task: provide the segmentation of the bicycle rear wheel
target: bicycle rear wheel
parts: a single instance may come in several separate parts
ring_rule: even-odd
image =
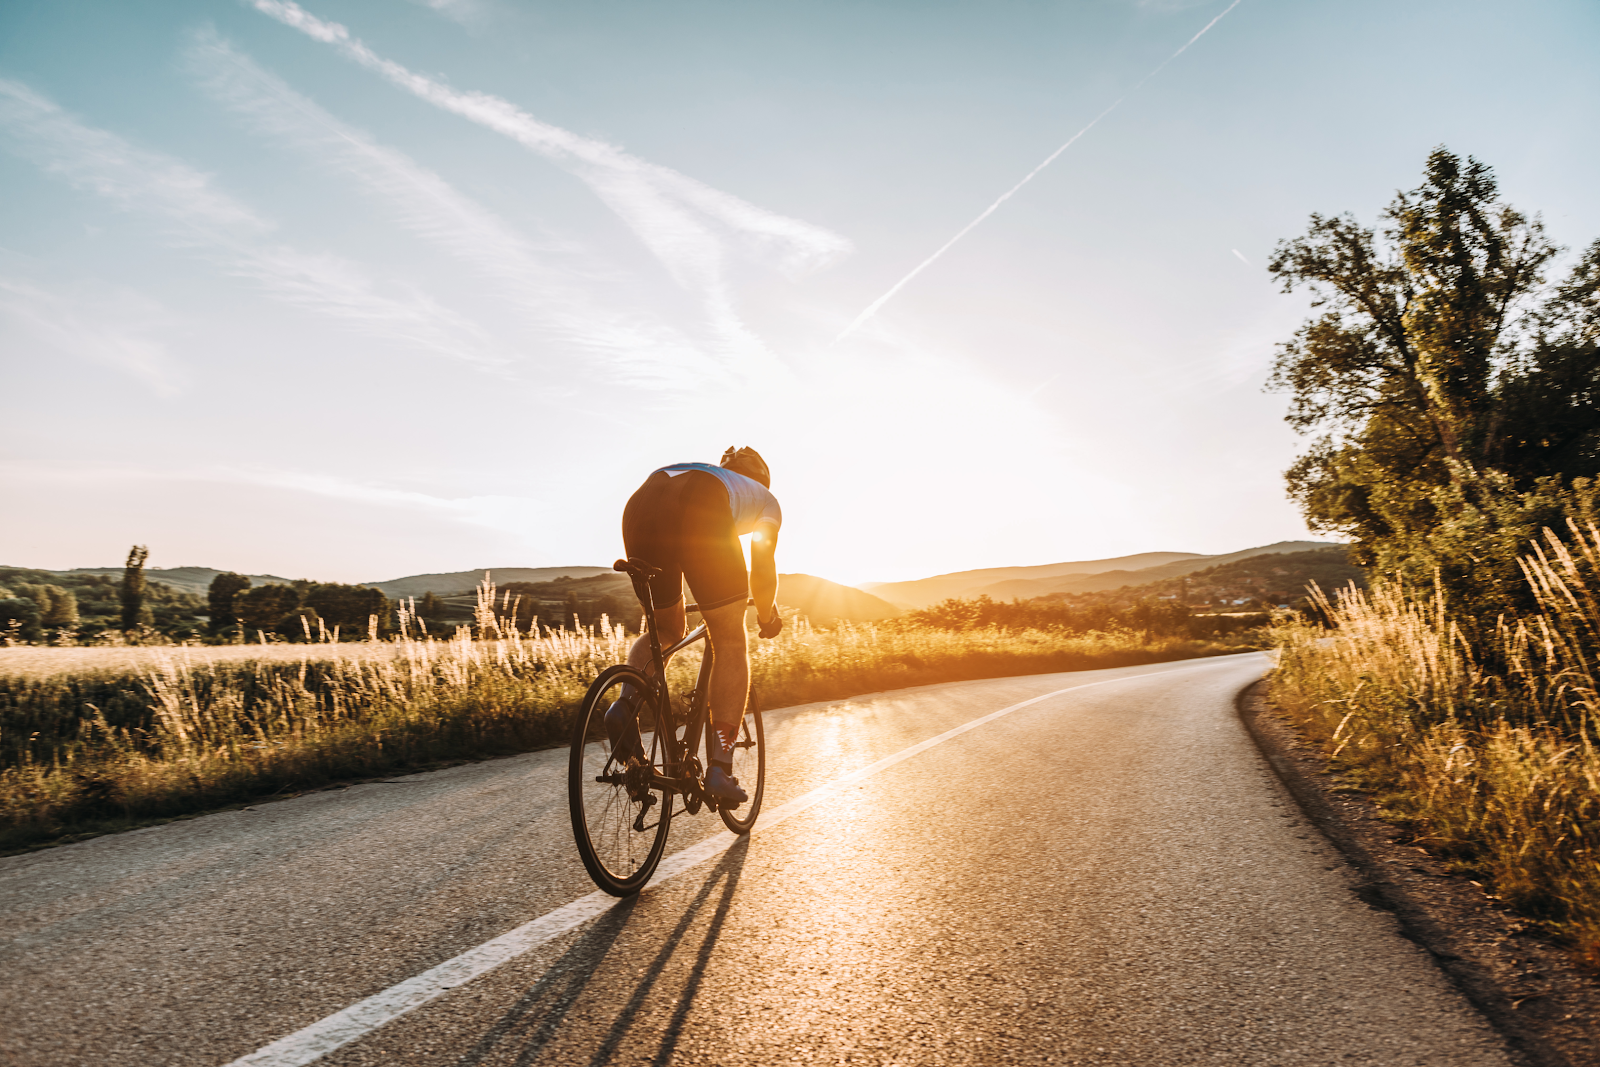
[[[758,711],[747,710],[732,751],[732,774],[739,782],[749,796],[747,803],[739,808],[731,811],[719,805],[719,813],[726,827],[734,833],[742,835],[750,832],[760,811],[764,785],[764,734],[761,716]]]
[[[665,755],[666,738],[658,728],[656,710],[645,696],[638,717],[644,758],[621,764],[615,759],[603,717],[627,684],[642,695],[653,691],[639,671],[621,664],[604,670],[586,693],[573,729],[569,762],[569,803],[574,836],[581,858],[595,883],[605,892],[618,896],[635,895],[648,881],[664,853],[672,812],[673,795],[650,785],[651,772],[660,772]]]

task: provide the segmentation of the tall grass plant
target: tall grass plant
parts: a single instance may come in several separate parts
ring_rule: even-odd
[[[1439,597],[1391,586],[1321,597],[1319,606],[1334,630],[1286,619],[1276,631],[1281,650],[1273,681],[1274,700],[1318,743],[1350,783],[1371,792],[1387,815],[1405,827],[1416,843],[1444,856],[1514,908],[1570,939],[1583,961],[1600,967],[1600,593],[1600,528],[1573,522],[1562,539],[1550,531],[1521,564],[1539,611],[1472,628],[1492,635],[1473,642]]]

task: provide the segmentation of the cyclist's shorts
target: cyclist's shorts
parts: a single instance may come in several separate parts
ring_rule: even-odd
[[[649,581],[654,604],[657,610],[675,605],[681,598],[684,579],[702,611],[746,600],[749,595],[744,553],[736,534],[727,491],[717,477],[698,470],[673,476],[658,470],[631,497],[624,510],[622,530],[627,557],[642,559],[663,572]]]

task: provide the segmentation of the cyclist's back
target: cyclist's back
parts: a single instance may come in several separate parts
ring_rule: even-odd
[[[775,603],[777,583],[774,553],[782,518],[781,508],[770,490],[770,473],[756,450],[728,448],[720,465],[680,463],[656,469],[632,496],[624,509],[622,528],[627,557],[643,559],[660,572],[649,580],[658,632],[668,645],[682,637],[686,623],[682,589],[685,579],[707,624],[714,653],[710,705],[725,756],[746,707],[749,673],[743,610],[753,590],[762,637],[775,637],[782,625]],[[715,759],[706,786],[732,804],[742,803],[745,798],[725,759]],[[652,663],[648,643],[641,637],[629,655],[629,663],[644,670]],[[749,574],[739,536],[754,533]],[[631,710],[623,709],[607,720],[629,718]]]

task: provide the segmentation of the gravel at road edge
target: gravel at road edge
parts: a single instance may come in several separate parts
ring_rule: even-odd
[[[1244,691],[1238,701],[1240,717],[1264,755],[1310,820],[1336,845],[1362,877],[1357,893],[1371,906],[1393,912],[1406,935],[1429,952],[1464,994],[1534,1067],[1600,1067],[1600,981],[1584,973],[1565,950],[1492,899],[1467,877],[1450,873],[1442,862],[1422,849],[1402,842],[1400,830],[1380,817],[1375,804],[1364,794],[1341,791],[1316,746],[1308,743],[1268,699],[1268,683],[1262,680]]]

